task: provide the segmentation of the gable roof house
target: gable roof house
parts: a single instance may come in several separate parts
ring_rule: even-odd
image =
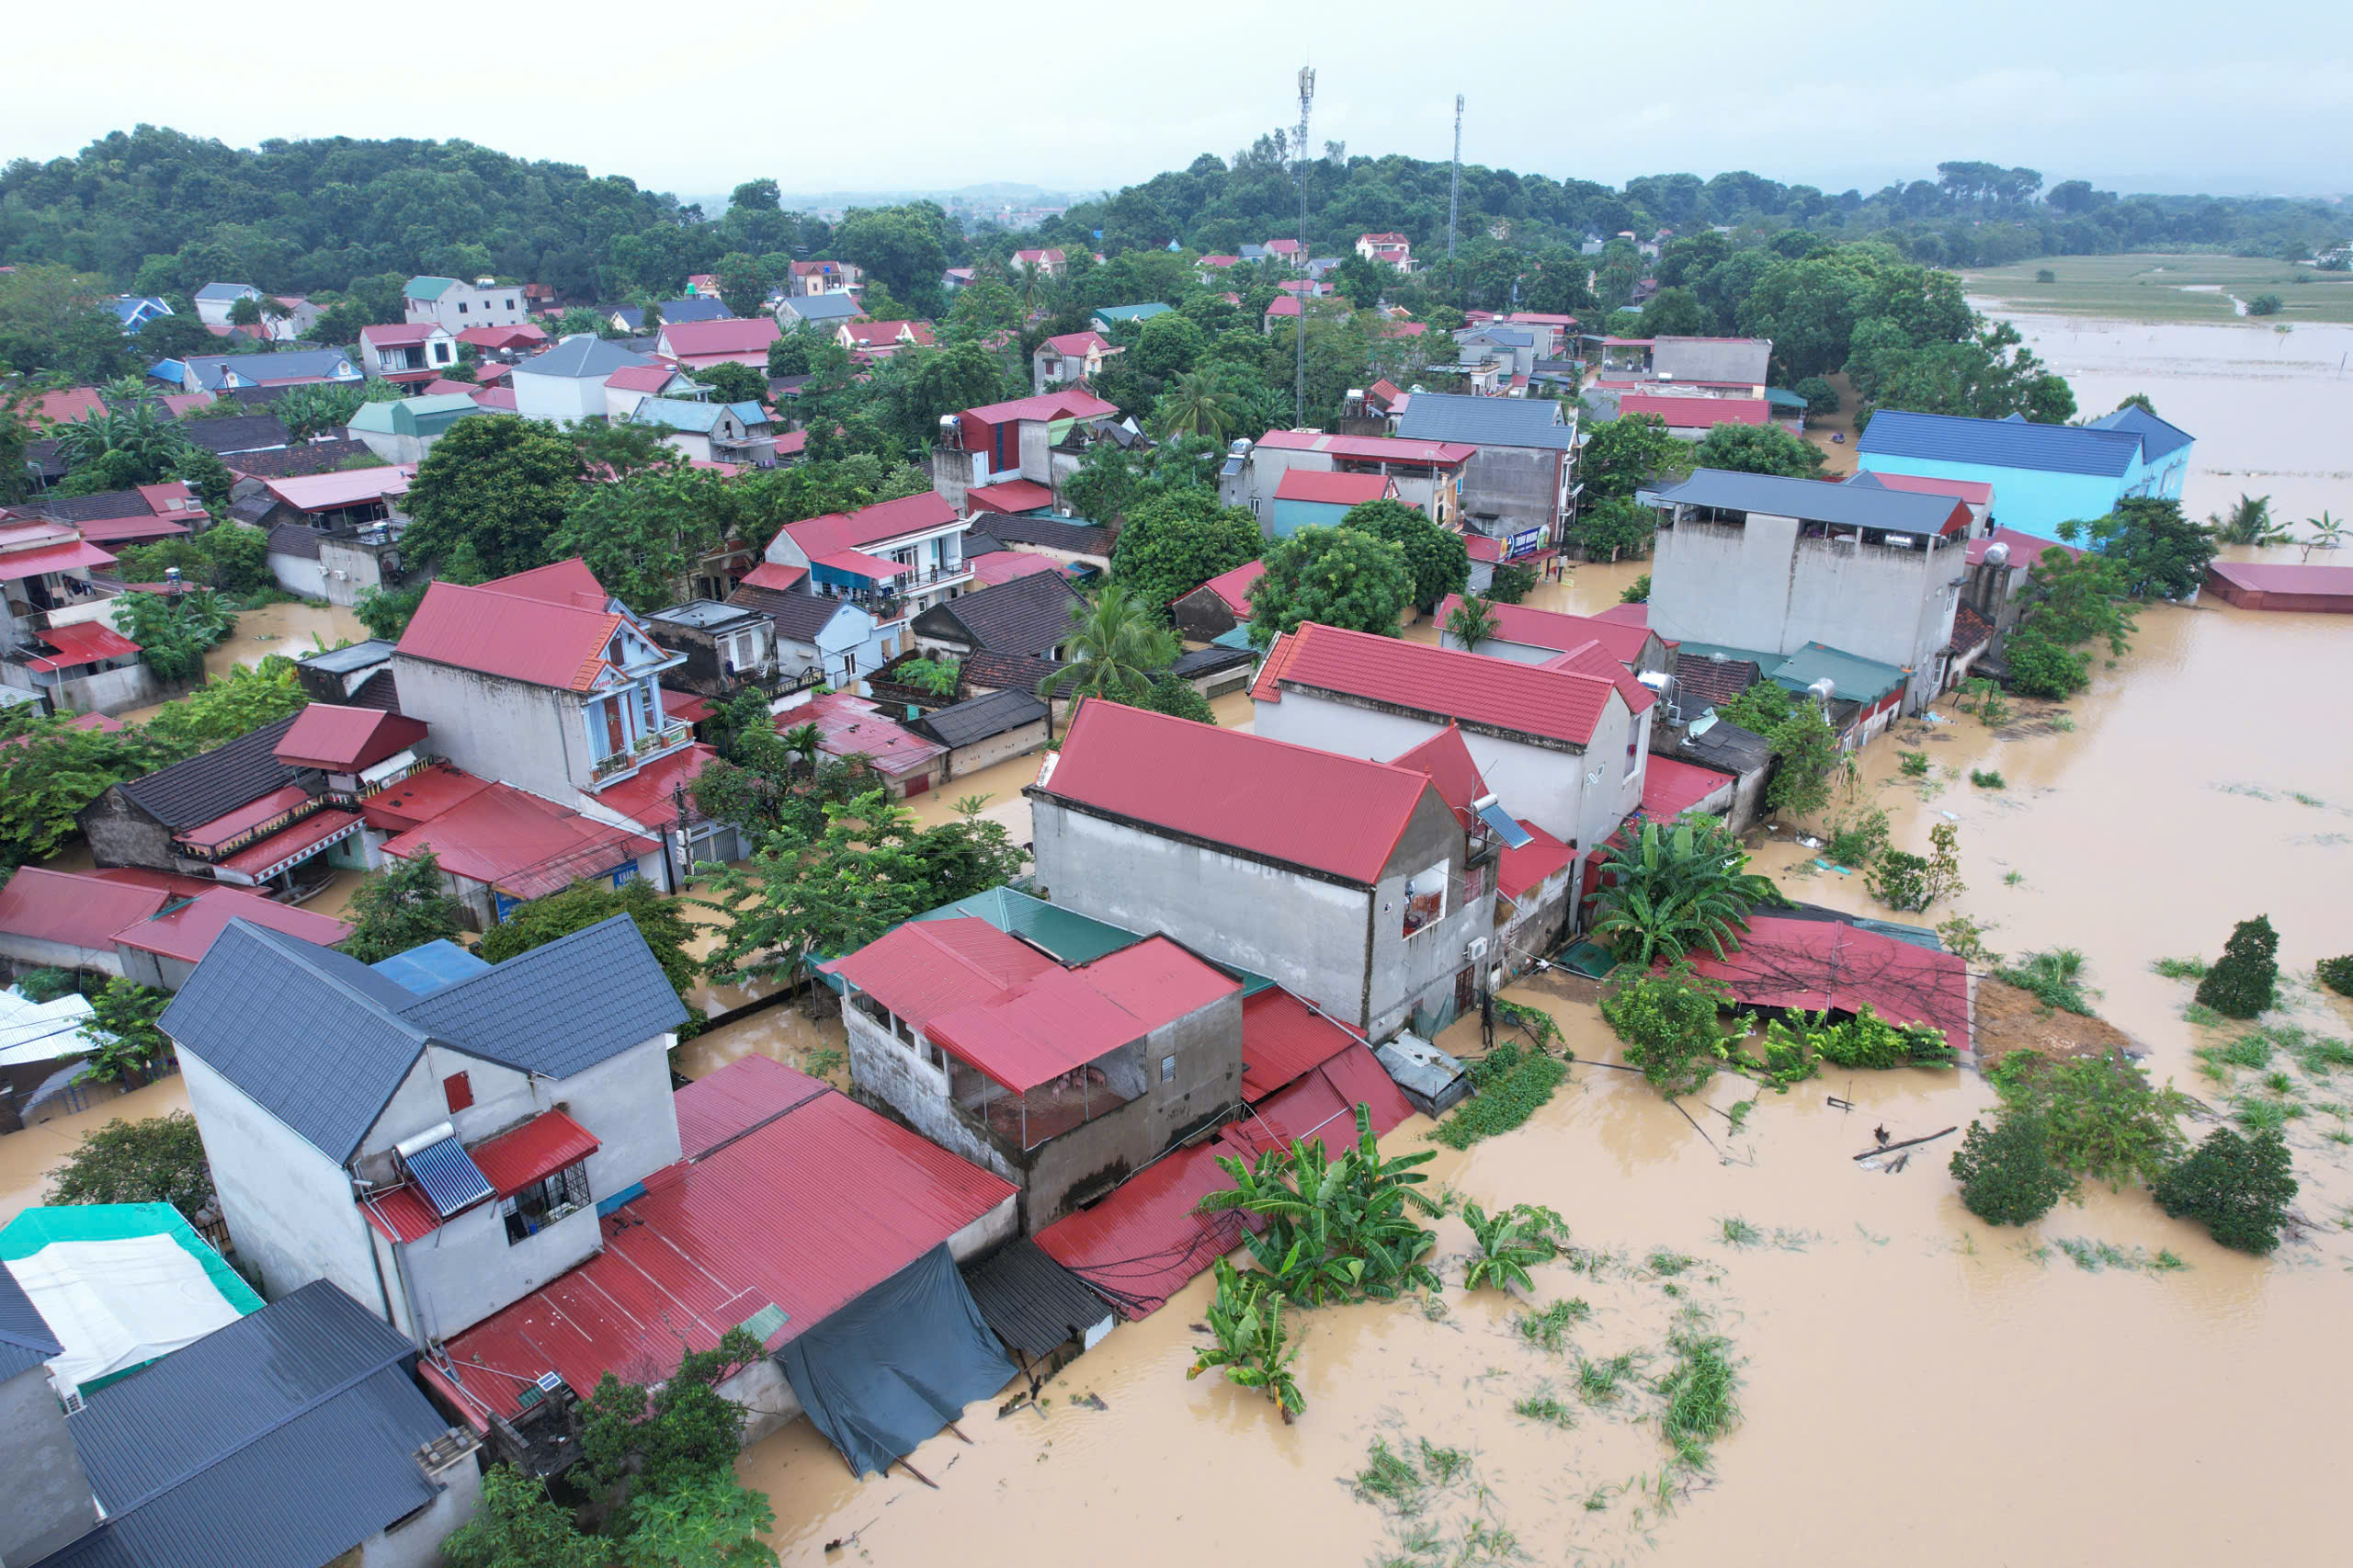
[[[1184,637],[1207,642],[1248,622],[1252,613],[1249,594],[1265,571],[1264,562],[1253,561],[1208,580],[1199,587],[1174,600],[1169,608],[1172,619]]]
[[[670,1107],[667,1051],[686,1012],[634,925],[619,915],[420,994],[345,955],[237,920],[223,930],[160,1020],[177,1050],[228,1226],[272,1297],[323,1279],[363,1302],[421,1347],[481,1321],[595,1252],[601,1244],[596,1210],[680,1157],[677,1126]]]
[[[656,332],[663,326],[733,319],[733,314],[715,292],[711,296],[688,298],[658,301],[654,308],[657,318]],[[635,306],[619,306],[610,311],[609,318],[615,329],[625,334],[635,335],[647,331],[646,308]]]
[[[1597,847],[1641,801],[1654,696],[1596,641],[1541,665],[1531,665],[1308,623],[1270,645],[1253,687],[1256,733],[1357,756],[1392,756],[1449,727],[1457,729],[1487,784],[1515,818],[1525,818],[1583,852]]]
[[[1073,615],[1085,602],[1061,573],[1030,574],[939,602],[915,616],[910,627],[920,647],[958,655],[982,651],[1055,659],[1074,631]]]
[[[1257,441],[1233,441],[1219,475],[1220,498],[1224,505],[1248,507],[1261,518],[1262,531],[1270,527],[1279,490],[1293,472],[1383,477],[1396,485],[1396,498],[1420,509],[1439,526],[1459,530],[1465,472],[1480,449],[1468,443],[1370,436],[1334,435],[1313,430],[1268,430]]]
[[[823,298],[859,287],[863,280],[864,270],[853,264],[829,259],[793,260],[789,267],[789,297],[794,301],[810,297]]]
[[[778,302],[775,313],[780,326],[788,329],[799,324],[811,324],[828,330],[841,324],[861,318],[865,312],[856,295],[847,292],[816,291],[794,294]]]
[[[967,507],[971,491],[1022,479],[1053,491],[1079,466],[1086,448],[1116,428],[1120,415],[1117,406],[1080,388],[1067,388],[1036,396],[968,409],[942,419],[931,462],[934,485],[960,509]]]
[[[1351,508],[1374,501],[1400,499],[1396,481],[1379,473],[1320,472],[1302,467],[1284,472],[1278,483],[1262,528],[1269,537],[1285,538],[1305,526],[1336,527]]]
[[[763,316],[749,320],[724,319],[665,324],[656,339],[655,353],[687,369],[704,369],[727,362],[765,369],[768,347],[782,336],[776,320]]]
[[[880,667],[897,653],[883,653],[880,623],[869,609],[848,598],[807,591],[808,569],[763,562],[732,590],[724,603],[762,615],[771,628],[778,675],[797,682],[812,677],[838,688],[855,689],[861,676]]]
[[[207,392],[215,393],[245,389],[273,389],[333,382],[355,382],[364,379],[364,373],[344,350],[333,347],[309,350],[289,349],[268,354],[196,356],[161,361],[148,369],[150,377],[173,384],[185,392]]]
[[[960,590],[972,577],[962,543],[969,526],[948,497],[935,490],[784,526],[767,546],[765,559],[775,565],[806,571],[794,590],[850,599],[866,607],[890,636],[896,623]]]
[[[1465,528],[1502,541],[1506,561],[1559,542],[1560,525],[1567,508],[1577,435],[1574,406],[1551,400],[1415,392],[1396,422],[1396,434],[1403,437],[1469,444],[1478,449],[1462,475]]]
[[[606,414],[610,422],[628,422],[640,403],[651,398],[688,401],[708,401],[710,390],[672,364],[653,360],[644,364],[624,366],[611,371],[604,381]]]
[[[1213,960],[1260,973],[1378,1041],[1410,1025],[1434,1030],[1472,1003],[1494,927],[1493,843],[1469,832],[1424,772],[1158,715],[1092,699],[1082,703],[1029,795],[1037,883],[1057,905],[1132,929],[1161,932]]]
[[[767,410],[756,402],[723,403],[651,396],[640,400],[627,419],[631,425],[662,428],[664,442],[691,460],[772,466],[774,450],[774,426]]]
[[[1869,472],[1978,482],[1993,485],[1989,523],[2048,538],[2066,520],[2091,521],[2110,513],[2120,501],[2135,495],[2178,499],[2194,442],[2189,435],[2132,404],[2085,426],[2034,424],[2016,415],[1995,421],[1887,410],[1876,415],[1857,443],[1857,467]]]
[[[359,345],[365,369],[371,376],[405,384],[429,382],[458,362],[457,340],[449,329],[434,321],[391,325],[372,324],[361,328]]]
[[[1638,676],[1669,674],[1675,667],[1671,646],[1644,624],[1545,610],[1523,605],[1491,603],[1487,610],[1495,622],[1495,633],[1470,652],[1538,665],[1597,642],[1620,664]],[[1438,642],[1443,648],[1461,649],[1461,642],[1446,627],[1462,597],[1452,594],[1439,603],[1432,617],[1440,629]]]
[[[653,367],[657,361],[588,333],[568,335],[541,353],[515,365],[511,378],[518,414],[525,417],[551,420],[567,426],[584,419],[608,416],[606,382],[618,370]]]
[[[1064,384],[1086,381],[1100,374],[1107,359],[1126,351],[1107,342],[1100,333],[1093,330],[1048,337],[1040,343],[1032,357],[1033,392],[1041,394]]]
[[[437,323],[454,334],[471,327],[519,325],[528,320],[531,302],[521,285],[500,283],[491,278],[479,278],[471,281],[444,277],[422,276],[411,278],[404,287],[404,319],[410,323]]]
[[[937,346],[932,327],[929,322],[910,320],[875,321],[861,319],[840,323],[835,329],[836,341],[862,364],[887,358],[902,347],[929,347]]]

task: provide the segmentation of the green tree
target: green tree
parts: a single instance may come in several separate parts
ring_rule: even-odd
[[[1075,515],[1108,526],[1120,524],[1139,490],[1141,477],[1134,463],[1124,451],[1111,442],[1099,442],[1090,447],[1075,471],[1063,482],[1063,497]]]
[[[171,999],[170,994],[117,975],[90,999],[94,1012],[80,1028],[80,1038],[88,1043],[87,1063],[78,1081],[101,1082],[135,1080],[142,1082],[172,1048],[157,1022]]]
[[[1125,356],[1132,369],[1156,381],[1189,372],[1208,345],[1200,328],[1182,313],[1173,312],[1145,320],[1136,333],[1135,341]]]
[[[1299,1352],[1281,1324],[1283,1295],[1270,1287],[1264,1273],[1239,1274],[1230,1261],[1221,1258],[1212,1265],[1216,1288],[1205,1313],[1212,1345],[1198,1348],[1196,1362],[1187,1370],[1188,1381],[1211,1369],[1222,1369],[1230,1383],[1261,1391],[1278,1408],[1287,1426],[1304,1409],[1304,1399],[1292,1369]]]
[[[1045,698],[1100,698],[1134,706],[1145,706],[1155,675],[1172,665],[1181,650],[1181,641],[1157,619],[1145,604],[1116,582],[1103,588],[1092,602],[1073,605],[1071,634],[1064,646],[1064,663],[1041,682],[1039,696]]]
[[[2279,314],[2285,303],[2279,294],[2267,292],[2255,295],[2246,302],[2246,313],[2251,316],[2263,317]]]
[[[1568,541],[1581,548],[1588,560],[1614,562],[1623,557],[1638,557],[1649,553],[1656,535],[1657,517],[1651,510],[1637,504],[1631,496],[1614,496],[1582,508],[1566,528]]]
[[[641,1497],[676,1495],[731,1470],[741,1442],[745,1409],[722,1393],[717,1386],[762,1357],[761,1343],[742,1327],[729,1329],[710,1350],[686,1352],[676,1369],[653,1389],[622,1381],[608,1370],[584,1403],[581,1448],[585,1472],[614,1502],[626,1506]]]
[[[503,576],[549,562],[548,540],[563,524],[574,503],[585,472],[578,450],[554,426],[542,420],[510,418],[460,419],[443,435],[420,464],[405,498],[412,522],[403,540],[404,556],[419,562],[448,556],[467,546],[490,576]]]
[[[1343,517],[1338,527],[1367,533],[1398,546],[1413,576],[1413,600],[1425,612],[1433,609],[1444,597],[1463,591],[1470,576],[1467,548],[1461,536],[1438,526],[1417,508],[1395,501],[1377,500],[1352,506]]]
[[[2218,552],[2219,543],[2210,529],[2187,518],[2178,500],[2132,496],[2120,502],[2114,512],[2090,524],[2086,532],[2095,548],[2117,567],[2119,583],[2131,597],[2183,598],[2203,583],[2207,566]]]
[[[217,747],[301,710],[310,700],[298,681],[294,661],[283,655],[267,655],[258,666],[232,665],[182,698],[162,705],[143,726],[151,735],[188,756]]]
[[[731,1470],[723,1470],[676,1489],[641,1498],[631,1512],[631,1528],[620,1544],[622,1558],[631,1568],[775,1568],[779,1559],[761,1536],[775,1525],[774,1509],[765,1495],[744,1485]]]
[[[2006,1108],[1989,1126],[1983,1120],[1973,1121],[1949,1164],[1965,1207],[1988,1224],[2020,1225],[2034,1222],[2076,1188],[2075,1180],[2051,1158],[2047,1121],[2031,1107]]]
[[[1712,1075],[1729,1050],[1718,1015],[1725,995],[1721,986],[1696,974],[1686,962],[1678,961],[1660,972],[1620,971],[1631,976],[1604,994],[1600,1006],[1603,1016],[1620,1039],[1627,1062],[1643,1072],[1651,1084],[1669,1099],[1696,1092]]]
[[[1178,373],[1154,404],[1151,423],[1161,438],[1187,436],[1222,442],[1234,425],[1234,413],[1214,377],[1205,372]]]
[[[1523,603],[1539,582],[1533,568],[1518,564],[1505,563],[1496,565],[1492,571],[1488,597],[1495,603],[1518,605]]]
[[[1720,960],[1738,948],[1737,932],[1748,929],[1747,912],[1760,904],[1770,907],[1786,903],[1768,878],[1745,871],[1749,859],[1716,817],[1685,817],[1669,826],[1643,823],[1638,835],[1619,834],[1609,844],[1598,869],[1602,880],[1590,934],[1623,961],[1646,969],[1658,960],[1681,960],[1705,948]]]
[[[611,1568],[611,1548],[608,1542],[580,1532],[571,1510],[552,1500],[543,1481],[522,1473],[509,1464],[499,1464],[483,1477],[480,1503],[468,1521],[443,1540],[439,1551],[449,1568]]]
[[[1481,644],[1495,636],[1498,627],[1493,601],[1474,595],[1464,597],[1448,617],[1444,631],[1465,650],[1475,653]]]
[[[2198,986],[2195,1000],[2227,1017],[2253,1019],[2276,1004],[2278,971],[2276,957],[2279,938],[2266,915],[2237,923],[2226,942],[2222,957],[2208,971]]]
[[[2255,497],[2243,493],[2226,515],[2210,516],[2208,526],[2218,543],[2227,545],[2268,545],[2285,542],[2288,536],[2286,528],[2273,521],[2270,513],[2270,496]]]
[[[523,903],[483,935],[477,952],[494,965],[616,915],[629,916],[683,1002],[699,980],[700,967],[691,949],[703,933],[684,916],[679,902],[661,896],[650,881],[634,877],[618,888],[606,880],[579,880],[564,890]]]
[[[1186,489],[1149,494],[1129,504],[1127,520],[1115,540],[1111,560],[1113,584],[1125,588],[1135,604],[1157,612],[1208,580],[1259,557],[1264,543],[1256,519],[1246,508],[1222,506],[1212,492]],[[1114,486],[1108,477],[1100,482],[1107,491]]]
[[[1839,413],[1842,401],[1835,386],[1824,377],[1814,376],[1801,380],[1792,391],[1806,401],[1806,414],[1820,416]]]
[[[1828,803],[1838,753],[1836,738],[1818,704],[1801,699],[1767,737],[1778,763],[1767,793],[1768,808],[1779,815],[1803,819]]]
[[[186,1218],[194,1220],[214,1196],[214,1187],[197,1120],[188,1112],[177,1111],[131,1121],[117,1118],[84,1134],[80,1142],[51,1173],[52,1200],[59,1203],[89,1204],[169,1202]]]
[[[1189,682],[1165,672],[1154,679],[1141,705],[1153,711],[1205,724],[1216,724],[1215,713],[1208,701]]]
[[[741,319],[754,319],[764,312],[770,280],[756,256],[739,251],[724,255],[716,266],[716,279],[722,300],[730,313]]]
[[[1310,525],[1269,544],[1263,556],[1267,570],[1253,588],[1250,637],[1260,649],[1308,621],[1390,636],[1398,635],[1400,617],[1414,602],[1415,584],[1412,571],[1400,547],[1361,530]]]
[[[2289,1207],[2301,1187],[2292,1176],[2290,1153],[2279,1131],[2267,1129],[2245,1136],[2222,1127],[2209,1134],[2192,1153],[2162,1174],[2153,1185],[2153,1197],[2169,1216],[2203,1222],[2217,1244],[2262,1256],[2273,1251],[2290,1218]]]
[[[141,658],[163,680],[177,682],[202,675],[205,653],[233,634],[238,621],[235,614],[210,589],[199,588],[181,594],[125,593],[117,597],[108,607],[116,630],[141,646]]]
[[[1616,498],[1631,499],[1639,488],[1689,472],[1691,449],[1669,434],[1663,419],[1650,415],[1631,415],[1595,426],[1578,458],[1578,471],[1587,506]]]
[[[2060,1168],[2080,1177],[2106,1181],[2118,1189],[2135,1178],[2154,1184],[2180,1157],[2185,1144],[2177,1119],[2193,1108],[2189,1099],[2170,1086],[2154,1087],[2143,1070],[2120,1050],[2092,1057],[2053,1062],[2030,1051],[2011,1051],[1998,1065],[1993,1076],[2006,1104],[2035,1111],[2046,1119],[2051,1158]]]
[[[616,482],[579,486],[568,516],[548,537],[544,549],[551,560],[580,555],[608,590],[642,614],[676,604],[697,562],[721,541],[729,503],[724,482],[712,472],[679,467],[648,470]]]
[[[1027,858],[1001,823],[984,820],[978,814],[987,800],[983,795],[966,796],[955,801],[955,819],[923,831],[915,840],[932,908],[1007,884],[1019,876]]]
[[[1790,477],[1819,478],[1824,457],[1820,448],[1775,426],[1717,425],[1692,450],[1694,467]]]
[[[80,832],[75,815],[116,783],[151,772],[194,754],[145,726],[132,725],[110,733],[76,730],[68,716],[42,714],[28,703],[0,710],[0,865],[16,866],[50,856]]]
[[[421,848],[407,858],[390,858],[382,868],[365,876],[353,892],[346,913],[355,929],[339,949],[364,963],[373,963],[431,941],[458,937],[465,928],[464,907],[445,891],[443,873],[431,848]]]
[[[823,831],[813,835],[786,827],[768,832],[748,862],[718,869],[710,879],[708,903],[721,916],[722,937],[705,961],[714,980],[738,984],[756,974],[796,979],[813,958],[850,952],[931,905],[910,815],[880,789],[846,802],[824,801]]]
[[[381,586],[370,586],[360,593],[353,608],[355,616],[360,620],[371,638],[397,642],[419,607],[426,590],[421,586],[403,589],[386,589]]]
[[[688,371],[693,379],[712,390],[718,401],[731,403],[743,403],[764,404],[767,392],[767,380],[761,370],[750,366],[731,361]]]

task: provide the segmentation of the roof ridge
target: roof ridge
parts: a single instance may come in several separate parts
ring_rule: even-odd
[[[317,980],[379,1014],[403,1030],[415,1036],[420,1046],[438,1038],[405,1017],[405,1009],[395,1011],[316,961],[306,949],[333,950],[238,916],[234,916],[224,926],[222,936],[240,927]]]

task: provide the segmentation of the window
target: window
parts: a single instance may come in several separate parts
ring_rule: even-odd
[[[1442,861],[1408,880],[1405,885],[1405,906],[1402,933],[1407,937],[1444,918],[1446,904],[1447,863]]]
[[[583,1162],[570,1165],[522,1188],[500,1204],[510,1246],[589,1205],[591,1199]]]
[[[468,313],[470,306],[464,302],[460,302],[458,306],[459,313],[463,314]]]
[[[1163,1083],[1172,1082],[1175,1076],[1177,1059],[1175,1054],[1163,1056],[1160,1066],[1160,1078]]]
[[[505,302],[505,308],[511,311],[515,308],[515,300],[509,297]]]
[[[1624,767],[1624,776],[1630,777],[1635,772],[1638,761],[1639,742],[1630,741],[1626,748]]]
[[[453,1113],[471,1107],[474,1102],[468,1072],[460,1072],[447,1076],[443,1081],[447,1108]]]

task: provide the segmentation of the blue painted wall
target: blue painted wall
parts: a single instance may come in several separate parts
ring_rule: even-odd
[[[1993,524],[2048,538],[2058,537],[2059,525],[2069,520],[2087,521],[2108,515],[2119,500],[2138,494],[2178,499],[2192,446],[2170,453],[2154,473],[2137,457],[2124,476],[2092,476],[1933,459],[1866,453],[1858,454],[1858,465],[1862,471],[1988,483],[1995,486],[1990,516]]]
[[[1274,500],[1267,513],[1263,532],[1268,538],[1287,538],[1304,526],[1336,527],[1350,508],[1341,505],[1290,500]]]

